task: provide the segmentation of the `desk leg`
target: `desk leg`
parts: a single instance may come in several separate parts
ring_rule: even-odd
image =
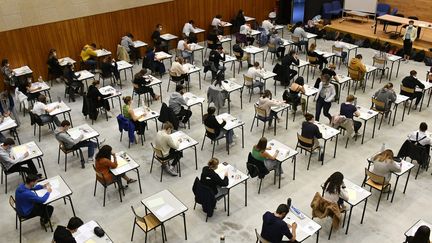
[[[137,178],[139,184],[140,194],[142,194],[142,190],[140,178],[139,170],[140,169],[136,168]]]
[[[365,143],[364,142],[365,132],[367,123],[367,119],[366,121],[365,119],[363,129],[362,140],[361,144]]]
[[[49,227],[50,225],[51,232],[53,232],[52,221],[51,223],[51,218],[47,221],[49,221]],[[49,208],[45,207],[45,212],[47,216],[48,214],[48,209]]]
[[[198,72],[198,75],[199,75],[199,89],[201,90],[201,72]],[[190,80],[190,79],[189,79]],[[189,81],[190,82],[190,81]]]
[[[288,127],[288,121],[289,111],[290,110],[286,109],[286,131]]]
[[[242,97],[243,87],[240,91],[240,96],[241,108],[242,110]]]
[[[305,111],[308,112],[308,105],[309,101],[308,103],[309,99],[310,96],[307,96],[306,103]]]
[[[432,90],[430,88],[429,93],[429,97],[427,107],[429,107],[432,94]]]
[[[227,205],[227,216],[229,216],[230,212],[230,189],[228,189],[227,198],[228,196],[227,202],[228,200]]]
[[[186,222],[185,213],[182,213],[184,224],[185,236],[185,240],[187,240],[187,233]]]
[[[230,97],[231,92],[228,92],[228,114],[230,114],[230,106],[231,102]]]
[[[45,178],[48,178],[47,175],[46,171],[42,157],[40,157],[36,159],[41,162],[44,173]]]
[[[376,127],[376,123],[377,119],[378,116],[376,115],[374,119],[374,123],[372,135],[372,138],[374,138],[375,131]]]
[[[198,169],[197,164],[197,150],[195,145],[194,148],[195,157],[196,171]]]
[[[200,117],[203,117],[204,113],[203,115],[203,103],[200,103],[201,113],[202,116]],[[203,123],[203,119],[202,118],[202,123]]]
[[[398,108],[398,104],[395,104],[394,107],[395,107],[394,110],[394,114],[392,126],[394,126],[395,122],[395,120]]]
[[[262,53],[262,60],[263,66],[264,68],[265,61],[264,54],[264,50]]]
[[[244,127],[242,124],[241,128],[242,126],[242,148],[244,148]]]
[[[367,204],[367,200],[368,200],[366,197],[363,210],[362,215],[361,222],[359,223],[363,224],[364,217],[365,213],[365,211]]]
[[[398,75],[400,67],[401,60],[399,58],[398,65],[396,73],[396,77],[398,77]]]
[[[387,79],[391,80],[391,76],[393,71],[394,62],[393,61],[390,69],[389,78]]]
[[[296,166],[296,156],[294,156],[292,160],[293,164],[294,162],[293,171],[293,180],[295,180],[295,176]]]
[[[336,156],[338,142],[338,135],[336,135],[335,147],[334,152],[334,159]]]
[[[74,217],[76,217],[76,215],[72,201],[72,200],[70,196],[67,197],[67,198],[69,201],[71,205],[71,207]]]
[[[347,226],[345,234],[348,234],[349,227],[352,213],[353,207],[351,204],[350,209],[349,216],[348,217]]]
[[[281,174],[279,174],[279,178],[278,183],[279,183],[278,187],[280,190],[281,182]],[[281,173],[282,167],[282,162],[280,162],[278,166],[279,168],[279,173]]]
[[[347,93],[349,96],[350,92],[351,81],[350,80],[346,83],[348,83],[348,88]]]
[[[247,180],[245,180],[245,207],[247,207]]]
[[[121,100],[120,96],[118,96],[119,106],[120,111],[121,109]]]
[[[159,84],[160,93],[160,97],[161,105],[163,103],[162,90],[161,84]],[[121,105],[120,108],[121,110]],[[119,101],[120,103],[120,100]]]
[[[326,146],[327,140],[324,140],[324,144],[322,154],[322,162],[321,160],[323,166],[325,157]]]
[[[392,195],[391,202],[392,204],[393,201],[397,186],[399,179],[400,176],[397,176],[396,181],[394,186]]]
[[[67,112],[69,118],[70,124],[71,122],[71,127],[73,127],[73,124],[70,112]]]
[[[316,243],[320,242],[319,241],[319,229],[316,234],[317,235],[316,239]]]
[[[18,134],[17,130],[16,129],[15,127],[14,130],[13,130],[16,136],[18,143],[19,144],[21,144]]]
[[[410,174],[411,170],[409,170],[407,177],[407,178],[404,188],[403,193],[405,194],[407,187],[410,176]]]

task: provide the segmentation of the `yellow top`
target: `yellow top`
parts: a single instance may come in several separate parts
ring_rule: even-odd
[[[83,61],[87,61],[90,57],[94,56],[95,58],[97,55],[97,54],[92,48],[90,45],[85,45],[82,50],[80,55]]]

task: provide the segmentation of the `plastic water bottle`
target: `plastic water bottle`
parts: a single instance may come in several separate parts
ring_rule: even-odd
[[[43,82],[42,76],[39,76],[38,81],[39,82]]]
[[[386,148],[386,144],[384,143],[382,143],[381,150],[382,153]]]
[[[221,236],[220,237],[220,243],[225,243],[225,236],[223,235]]]

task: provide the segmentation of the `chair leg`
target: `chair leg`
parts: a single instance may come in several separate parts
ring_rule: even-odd
[[[133,241],[134,232],[135,226],[135,218],[134,220],[133,227],[131,237],[131,241]]]
[[[162,164],[161,166],[161,171],[160,178],[160,182],[162,182],[163,172],[164,168]],[[167,166],[168,166],[168,165],[167,164]]]
[[[122,202],[122,190],[124,194],[124,190],[122,186],[121,185],[120,181],[118,182],[118,186],[119,188],[118,189],[120,198],[120,202]],[[121,179],[122,178],[118,179],[121,180]]]
[[[384,113],[383,113],[380,120],[380,124],[379,125],[378,130],[380,130],[382,122],[384,117]]]
[[[251,127],[250,132],[252,132],[252,129],[255,122],[256,117],[254,117],[253,120]],[[258,122],[258,121],[257,120],[257,122]]]
[[[206,136],[207,135],[204,135],[202,144],[201,148],[201,152],[203,149],[204,143]]]
[[[330,240],[333,229],[333,228],[332,224],[331,227],[329,235],[328,240]]]
[[[106,193],[106,186],[104,186],[104,196],[103,203],[103,207],[105,207]]]
[[[377,205],[376,210],[377,212],[378,210],[379,206],[383,191],[381,189],[380,194]]]
[[[260,194],[260,191],[262,183],[262,179],[260,179],[259,187],[258,194]]]
[[[150,174],[152,171],[152,169],[154,161],[154,156],[155,156],[153,152],[153,155],[151,163]]]
[[[213,143],[212,157],[213,158],[214,157],[214,153],[216,144],[215,140]]]
[[[311,160],[312,152],[310,152],[310,154],[308,162],[307,170],[309,170],[309,168]]]
[[[263,126],[262,137],[264,137],[265,130],[266,126],[266,121],[262,122],[264,123]],[[257,120],[257,122],[258,122],[258,121]],[[276,123],[276,122],[275,121],[275,123]]]

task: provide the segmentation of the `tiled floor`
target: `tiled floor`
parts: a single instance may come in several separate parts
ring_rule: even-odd
[[[397,152],[408,132],[416,129],[421,121],[430,121],[431,108],[424,107],[423,112],[413,111],[405,117],[404,123],[400,122],[401,107],[395,127],[383,123],[382,129],[376,131],[375,138],[371,139],[372,123],[368,123],[364,145],[351,141],[347,149],[344,148],[345,138],[340,138],[336,158],[332,157],[334,141],[328,142],[325,166],[317,162],[317,156],[313,156],[310,171],[306,170],[307,156],[298,154],[296,180],[292,180],[292,165],[289,161],[283,164],[285,175],[280,189],[273,185],[271,175],[264,179],[261,194],[257,194],[258,182],[255,178],[248,181],[248,206],[244,207],[244,185],[233,188],[231,196],[231,214],[229,218],[223,210],[222,202],[218,203],[214,216],[206,223],[205,216],[199,206],[193,211],[194,198],[191,185],[211,156],[211,146],[207,140],[203,151],[198,151],[198,170],[195,170],[193,150],[187,150],[182,160],[182,178],[165,175],[163,183],[159,182],[159,166],[154,167],[153,174],[149,174],[152,151],[150,145],[156,132],[152,122],[146,134],[147,140],[144,145],[138,144],[127,149],[127,138],[120,142],[116,119],[111,117],[108,122],[101,116],[93,126],[116,151],[126,150],[139,162],[143,189],[143,194],[139,193],[138,184],[130,185],[121,204],[117,192],[114,188],[108,188],[106,208],[102,207],[103,198],[102,187],[98,186],[97,196],[93,198],[94,174],[91,164],[87,164],[85,169],[81,169],[77,159],[72,157],[65,174],[63,162],[57,163],[57,143],[52,133],[45,126],[42,130],[42,140],[39,144],[43,151],[45,164],[49,176],[61,175],[71,187],[73,192],[72,199],[78,216],[85,221],[96,220],[115,242],[130,242],[133,218],[130,206],[133,205],[140,214],[145,211],[140,202],[143,198],[167,188],[176,195],[189,209],[186,213],[188,231],[188,242],[218,242],[220,234],[226,236],[226,242],[255,242],[254,228],[260,229],[262,215],[266,210],[274,211],[279,204],[285,202],[288,197],[292,197],[293,203],[307,215],[311,214],[310,203],[312,198],[329,175],[336,171],[341,171],[347,178],[360,185],[362,181],[367,157],[380,149],[383,143]],[[402,193],[406,175],[401,180],[393,203],[382,199],[379,212],[375,212],[378,194],[374,191],[368,202],[364,223],[360,224],[362,204],[354,208],[349,234],[345,235],[344,230],[334,232],[331,241],[336,242],[403,242],[405,230],[420,218],[431,221],[432,214],[428,203],[432,200],[430,183],[431,177],[430,172],[421,172],[417,181],[411,176],[406,194]],[[238,93],[233,93],[231,113],[246,122],[245,129],[245,147],[241,148],[240,136],[228,157],[223,141],[216,148],[215,157],[233,164],[240,170],[246,171],[245,163],[249,152],[261,136],[261,129],[254,127],[253,131],[249,132],[253,114],[253,103],[248,103],[244,93],[243,110],[240,109]],[[20,182],[18,176],[11,175],[7,194],[0,193],[0,205],[1,217],[0,228],[1,242],[18,242],[18,230],[14,228],[15,215],[8,203],[8,198]],[[273,136],[273,130],[266,131],[265,136],[270,139],[274,138],[294,148],[296,143],[296,133],[299,129],[302,119],[299,112],[295,122],[289,121],[288,130],[284,130],[284,121],[278,124],[278,136]],[[45,233],[36,219],[23,223],[23,242],[50,242],[53,233]],[[169,242],[185,242],[182,217],[176,217],[165,224]],[[422,63],[410,62],[402,63],[398,78],[391,79],[398,91],[401,78],[413,69],[417,69],[419,79],[424,79],[427,68]],[[201,146],[204,127],[201,123],[199,108],[194,106],[190,129],[182,129],[199,142]],[[55,209],[52,220],[56,224],[65,225],[72,214],[69,206],[59,201],[54,203]],[[33,136],[28,115],[21,117],[23,124],[19,130],[21,141],[25,142],[38,139]],[[381,84],[377,81],[374,88],[366,87],[366,93],[357,92],[358,104],[369,107],[371,95],[388,80],[384,80]],[[77,125],[88,122],[81,113],[82,100],[80,96],[75,103],[69,103],[73,110],[72,115],[73,123]],[[203,88],[199,90],[197,76],[192,76],[191,93],[205,97],[210,77],[203,81]],[[322,225],[320,240],[326,242],[330,227],[330,218],[316,221]],[[360,48],[359,53],[363,54],[365,63],[372,64],[373,50]],[[131,79],[128,72],[128,80],[123,82],[124,86],[122,92],[126,95],[130,95],[132,90]],[[318,49],[331,51],[331,41],[317,40]],[[51,92],[51,96],[63,95],[63,85],[56,83]],[[148,242],[161,242],[160,231],[150,233]],[[136,229],[134,242],[144,242],[144,234]],[[163,82],[164,103],[168,101],[166,89],[168,75],[164,75]],[[279,86],[274,98],[280,99],[284,88]],[[336,114],[339,108],[339,104],[332,104],[331,114]],[[153,102],[151,108],[160,110],[160,102]],[[236,80],[242,84],[243,68],[240,75],[236,74]],[[265,68],[272,70],[270,58],[266,62]],[[118,103],[115,102],[114,114],[120,113]],[[308,109],[314,113],[315,105],[312,101]],[[346,75],[347,69],[343,66],[338,72]],[[226,74],[227,78],[233,77],[229,69]],[[342,93],[342,101],[346,96],[346,88]],[[312,236],[307,242],[315,241],[316,236]],[[258,95],[254,94],[252,99],[257,101]],[[139,66],[135,65],[134,72],[138,72]],[[128,173],[132,178],[137,176],[133,173]],[[315,83],[310,77],[309,84]],[[197,60],[199,66],[202,60]]]

